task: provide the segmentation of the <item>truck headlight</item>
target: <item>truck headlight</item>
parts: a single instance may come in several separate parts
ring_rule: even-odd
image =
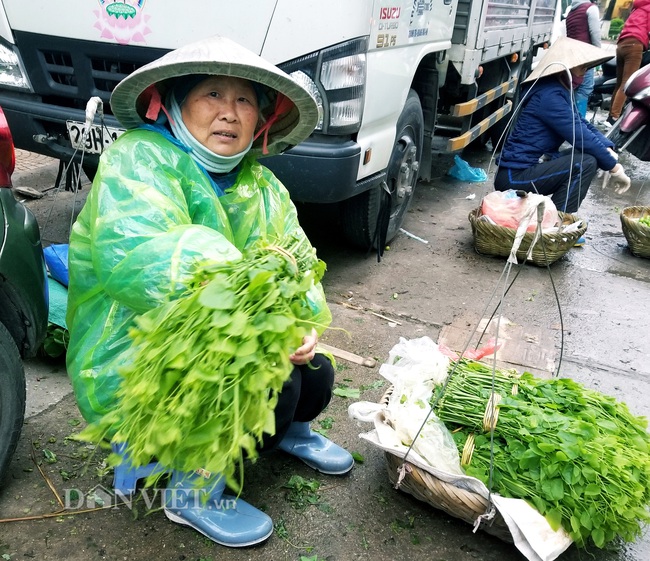
[[[328,126],[326,132],[340,134],[357,132],[360,127],[362,118],[365,89],[367,38],[360,38],[322,50],[322,59],[320,73],[320,82],[325,91],[325,95],[328,102]]]
[[[22,63],[17,53],[9,46],[4,42],[0,42],[0,85],[8,87],[13,87],[19,89],[26,89],[31,90],[31,85],[23,68]]]
[[[337,127],[337,128],[346,127],[357,127],[357,131],[361,120],[362,110],[361,99],[357,98],[344,101],[334,102],[330,103],[330,128]]]
[[[316,130],[329,134],[352,134],[358,131],[361,124],[365,93],[367,36],[342,43],[279,65],[286,72],[310,92],[318,104],[319,120]]]

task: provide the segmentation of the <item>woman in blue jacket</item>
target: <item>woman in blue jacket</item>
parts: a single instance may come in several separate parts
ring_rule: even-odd
[[[608,52],[581,41],[561,37],[551,47],[525,82],[530,84],[523,95],[518,119],[504,146],[498,161],[495,188],[501,192],[511,189],[537,193],[548,196],[552,199],[558,210],[569,213],[576,212],[587,193],[590,184],[598,168],[610,172],[610,180],[618,194],[629,189],[630,181],[613,150],[614,144],[581,116],[574,103],[573,89],[579,86],[586,71],[612,57]],[[571,145],[571,149],[559,150],[565,141]]]

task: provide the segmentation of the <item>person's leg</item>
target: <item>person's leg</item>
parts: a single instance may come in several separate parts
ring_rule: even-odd
[[[500,191],[511,189],[542,194],[551,197],[558,210],[565,212],[572,213],[577,211],[588,190],[590,184],[597,170],[595,158],[586,154],[568,153],[522,170],[500,168],[495,179],[495,188]]]
[[[609,116],[613,119],[619,118],[626,100],[624,89],[625,84],[631,75],[640,68],[643,54],[643,46],[641,42],[636,40],[629,40],[623,42],[617,46],[617,76],[616,89],[613,95]]]
[[[278,443],[284,438],[292,422],[309,422],[316,418],[325,408],[331,400],[335,374],[331,362],[323,354],[316,354],[310,365],[295,366],[290,377],[285,383],[278,397],[278,402],[275,408],[275,415],[276,431],[274,435],[264,435],[261,451],[266,451],[276,448]]]
[[[277,447],[278,443],[282,440],[294,418],[295,411],[301,395],[302,375],[298,367],[294,367],[289,379],[285,382],[281,391],[278,397],[278,402],[274,410],[275,416],[276,432],[272,435],[264,434],[262,444],[260,448],[261,452],[269,451]]]
[[[625,96],[622,90],[622,83],[624,62],[625,52],[621,44],[618,44],[616,51],[616,84],[612,95],[608,117],[608,121],[615,121],[620,115],[621,110],[625,100]]]
[[[294,411],[293,420],[277,445],[278,449],[296,457],[314,469],[323,473],[333,475],[341,475],[349,472],[354,464],[354,460],[349,452],[318,433],[311,430],[310,423],[325,409],[331,398],[334,379],[334,369],[332,363],[323,355],[317,354],[310,364],[295,368],[300,374],[300,395]]]
[[[594,88],[594,69],[590,68],[584,75],[583,82],[579,87],[575,89],[574,94],[575,103],[582,117],[586,116],[587,107],[589,98]]]
[[[558,158],[553,160],[548,160],[527,168],[518,169],[499,167],[496,175],[494,184],[497,191],[505,191],[511,189],[550,196],[563,186],[561,185],[568,181],[570,163],[563,158]]]
[[[567,183],[565,190],[559,190],[551,197],[558,210],[569,213],[573,213],[577,212],[582,202],[586,196],[590,185],[598,169],[597,163],[595,158],[588,154],[575,154],[573,157],[573,171],[570,183]]]
[[[324,355],[320,354],[316,354],[310,365],[306,365],[298,367],[302,375],[302,380],[300,396],[294,415],[293,421],[300,422],[309,422],[315,419],[327,406],[331,400],[335,374],[333,366],[329,359]]]

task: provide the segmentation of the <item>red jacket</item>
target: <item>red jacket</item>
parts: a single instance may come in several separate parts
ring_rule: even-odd
[[[650,0],[634,0],[633,9],[625,23],[619,36],[618,41],[627,38],[635,38],[641,41],[644,46],[644,49],[648,49],[650,28]]]

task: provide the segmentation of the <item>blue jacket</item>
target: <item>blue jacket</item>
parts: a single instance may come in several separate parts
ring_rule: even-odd
[[[557,157],[560,146],[566,141],[575,148],[576,154],[585,153],[595,157],[600,169],[611,170],[617,163],[615,158],[606,149],[615,145],[581,116],[571,100],[571,92],[559,81],[557,76],[550,76],[539,80],[524,92],[522,96],[523,108],[514,128],[506,140],[498,162],[499,166],[516,169],[524,169],[537,164],[543,155],[553,158]]]

